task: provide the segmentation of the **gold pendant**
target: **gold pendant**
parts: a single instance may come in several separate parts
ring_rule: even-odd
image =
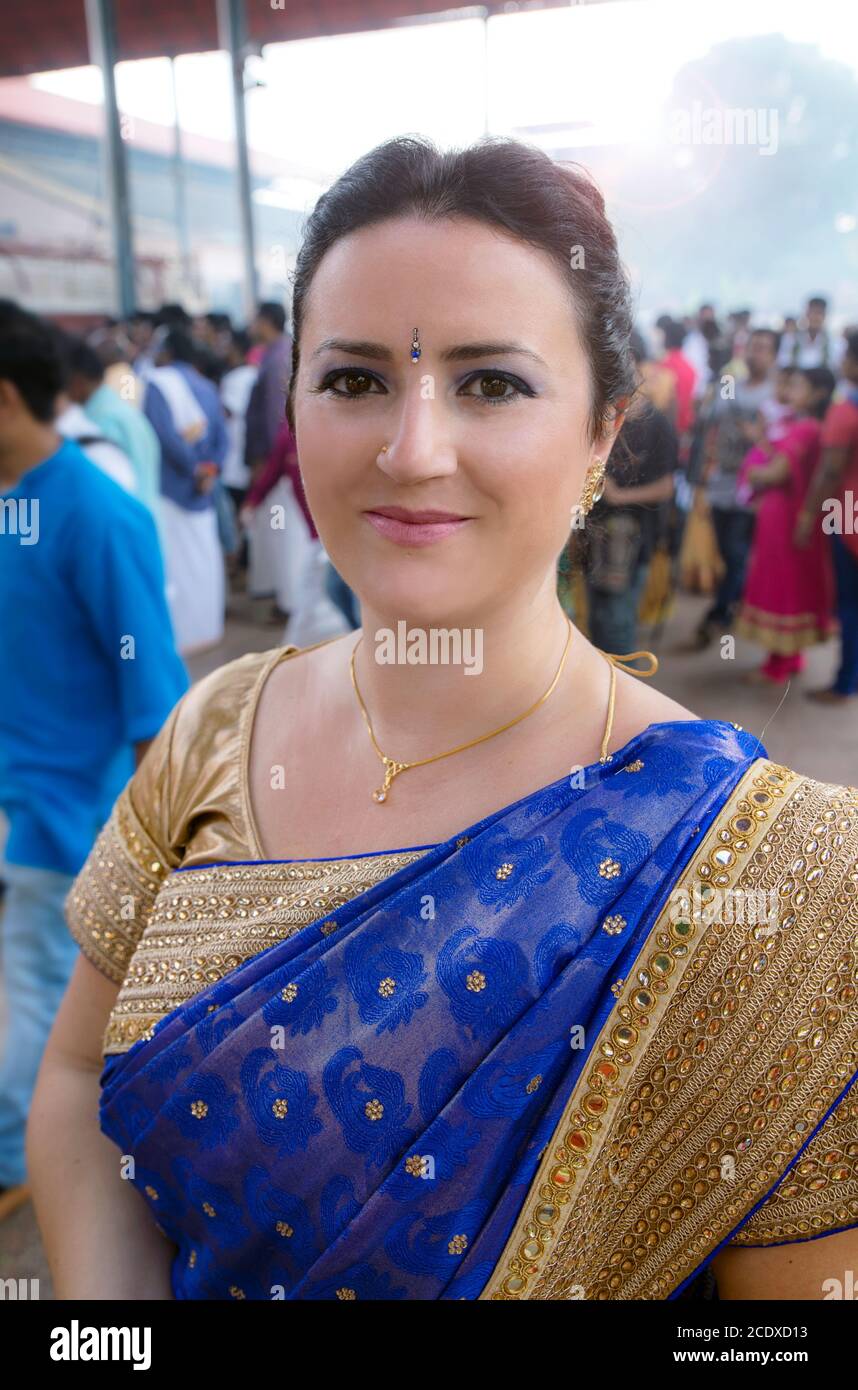
[[[383,786],[372,792],[372,797],[378,804],[386,801],[389,789],[395,776],[410,766],[406,763],[399,763],[394,760],[384,756],[383,760],[385,767],[385,776]]]

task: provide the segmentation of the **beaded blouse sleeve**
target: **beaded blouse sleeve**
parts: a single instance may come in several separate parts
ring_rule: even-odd
[[[270,666],[293,648],[248,654],[223,666],[201,679],[180,699],[115,804],[68,896],[65,915],[72,934],[87,958],[110,979],[121,986],[165,879],[178,867],[254,858],[243,770],[256,699]]]
[[[119,796],[68,896],[65,909],[67,924],[84,955],[109,979],[121,986],[132,955],[165,875],[181,862],[181,849],[170,842],[169,813],[171,802],[171,765],[174,734],[183,700],[179,701],[147,750],[136,771]]]

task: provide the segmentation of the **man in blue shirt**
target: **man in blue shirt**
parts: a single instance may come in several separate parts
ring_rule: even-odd
[[[42,1052],[78,952],[62,915],[65,897],[115,799],[189,681],[174,646],[155,525],[147,509],[98,469],[72,440],[63,440],[53,426],[56,399],[64,381],[56,336],[46,324],[8,303],[0,304],[0,790],[0,807],[10,823],[1,875],[7,889],[2,917],[2,969],[7,998],[7,1032],[0,1056],[0,1189],[25,1181],[24,1133],[30,1100]]]

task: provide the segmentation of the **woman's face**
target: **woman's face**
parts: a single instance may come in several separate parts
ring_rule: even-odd
[[[807,413],[813,401],[814,391],[810,381],[803,372],[798,371],[793,374],[789,392],[791,406],[796,413]]]
[[[794,373],[790,371],[782,371],[778,373],[776,384],[775,393],[778,403],[792,406],[792,381]]]
[[[308,501],[327,553],[363,603],[390,618],[432,623],[534,597],[553,576],[589,463],[609,452],[619,421],[594,445],[587,441],[592,389],[590,373],[563,275],[546,254],[470,219],[428,223],[409,217],[362,229],[336,242],[316,270],[306,302],[294,399],[297,445]],[[383,520],[372,513],[384,508],[442,512],[464,521],[430,530]],[[410,357],[415,327],[422,352],[416,364]]]

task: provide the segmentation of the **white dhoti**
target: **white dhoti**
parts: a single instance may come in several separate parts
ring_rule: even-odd
[[[183,509],[165,495],[161,499],[167,579],[167,594],[177,648],[182,655],[216,644],[223,639],[225,622],[225,592],[224,561],[218,535],[216,514],[213,505],[198,511]]]
[[[282,540],[282,531],[275,532],[271,526],[270,503],[282,485],[278,483],[262,504],[255,510],[252,522],[247,531],[249,548],[248,591],[252,597],[273,597],[277,589],[277,548]]]
[[[350,628],[345,616],[329,597],[326,590],[326,584],[328,561],[321,540],[310,540],[306,552],[297,601],[291,612],[283,638],[284,645],[309,646],[349,632]]]
[[[308,527],[289,480],[282,477],[256,510],[250,533],[250,559],[249,590],[252,596],[274,595],[279,608],[291,614],[299,600],[304,570],[311,543]]]

